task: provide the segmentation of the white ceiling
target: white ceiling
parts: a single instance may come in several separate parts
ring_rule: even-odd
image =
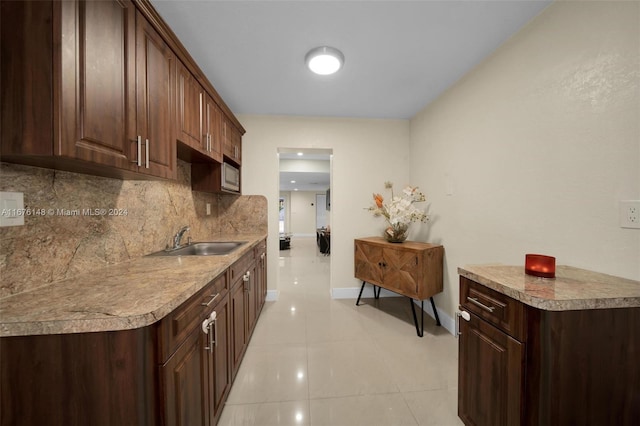
[[[152,4],[173,30],[234,113],[342,117],[409,119],[435,99],[551,3],[547,0],[466,0],[445,0],[381,1],[351,0],[289,1],[151,0]],[[304,57],[310,49],[323,45],[339,48],[345,56],[345,66],[334,76],[316,76],[305,68]],[[325,191],[329,184],[330,174],[281,172],[280,190]]]
[[[484,0],[342,1],[287,1],[151,0],[152,4],[174,31],[233,112],[237,114],[261,114],[410,119],[521,28],[551,2],[544,0],[488,1]],[[315,76],[305,68],[304,57],[309,50],[323,44],[340,49],[346,57],[344,68],[335,76]]]
[[[309,191],[321,193],[326,191],[330,186],[330,173],[325,173],[311,170],[330,170],[330,165],[331,151],[323,149],[288,149],[280,148],[278,155],[280,160],[302,160],[305,162],[323,162],[322,166],[311,167],[302,165],[298,168],[287,167],[285,172],[282,166],[279,175],[279,187],[280,191]]]

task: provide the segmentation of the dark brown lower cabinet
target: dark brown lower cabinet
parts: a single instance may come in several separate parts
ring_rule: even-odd
[[[245,297],[243,284],[240,280],[236,285],[232,287],[230,299],[232,320],[233,324],[231,334],[232,341],[231,348],[232,370],[232,378],[234,378],[240,365],[240,363],[244,354],[246,336],[245,327],[246,322],[245,317]]]
[[[213,377],[210,378],[209,407],[210,425],[215,425],[219,418],[228,394],[230,390],[232,381],[231,374],[231,357],[230,353],[231,331],[231,323],[229,298],[225,297],[217,306],[215,309],[217,315],[216,320],[212,327],[213,331],[213,343],[210,353],[209,369],[214,372]]]
[[[255,274],[254,250],[250,250],[245,256],[189,299],[155,324],[132,330],[87,333],[9,337],[0,338],[0,425],[40,426],[45,425],[59,426],[166,425],[211,426],[217,423],[259,313],[255,308],[250,329],[247,304],[250,299],[254,307],[262,306],[262,292],[255,291],[253,299],[247,295],[251,287],[243,277]],[[215,311],[215,319],[203,331],[203,321],[211,318]],[[230,289],[232,280],[236,285]]]
[[[209,329],[210,336],[200,328],[194,329],[181,346],[161,368],[162,388],[164,392],[165,424],[178,426],[201,425],[216,425],[230,387],[229,338],[229,299],[225,296],[212,310],[217,313],[215,321]]]
[[[96,425],[155,425],[162,424],[157,402],[157,393],[159,386],[155,353],[156,337],[152,326],[140,329],[110,332],[11,337],[0,338],[0,425],[46,425],[51,426]]]
[[[524,359],[524,348],[523,344],[472,314],[469,322],[462,321],[460,325],[459,380],[459,415],[466,424],[489,425],[514,425],[520,423],[520,414],[522,386],[522,367]]]
[[[210,385],[210,367],[206,348],[208,337],[200,330],[196,329],[188,336],[186,341],[181,346],[161,368],[161,372],[165,417],[165,424],[180,426],[199,425],[204,426],[208,425],[208,409],[209,401],[207,396]]]
[[[458,414],[466,425],[486,426],[611,425],[640,425],[640,312],[640,308],[597,309],[566,311],[548,311],[531,307],[464,277],[460,277],[460,309],[470,314],[470,320],[459,320],[459,363]]]

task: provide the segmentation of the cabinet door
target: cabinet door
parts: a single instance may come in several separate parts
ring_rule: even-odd
[[[265,302],[267,293],[267,274],[266,247],[263,243],[257,257],[257,285],[259,293],[258,294],[258,312],[261,310]]]
[[[135,6],[128,0],[86,1],[64,2],[54,5],[61,8],[60,22],[62,43],[58,81],[60,85],[60,121],[59,137],[54,137],[56,145],[54,154],[118,168],[134,170],[131,155],[131,148],[136,136],[135,83]]]
[[[356,240],[355,244],[354,265],[356,278],[369,283],[379,285],[384,282],[383,267],[383,251],[381,247],[377,245],[369,244],[365,242]]]
[[[229,297],[225,297],[215,308],[216,316],[216,320],[213,326],[214,342],[213,348],[210,355],[211,359],[210,365],[213,373],[211,379],[209,396],[210,418],[209,425],[215,425],[224,405],[224,401],[230,389],[231,381],[231,367],[230,348],[231,338],[230,333],[231,317]]]
[[[231,307],[231,318],[232,320],[231,333],[232,379],[236,374],[242,358],[246,339],[245,334],[245,300],[244,287],[241,282],[236,282],[232,289],[230,301]]]
[[[204,131],[203,140],[206,141],[208,155],[215,160],[222,163],[222,133],[221,129],[222,113],[220,109],[210,96],[205,95],[204,116]]]
[[[258,299],[259,290],[257,285],[258,283],[258,277],[256,265],[253,264],[248,271],[249,273],[248,280],[244,281],[245,291],[245,303],[246,315],[245,334],[247,337],[251,335],[257,319]]]
[[[418,290],[418,282],[423,268],[417,251],[398,248],[390,249],[386,247],[383,251],[382,262],[383,278],[385,287],[403,295],[410,297],[416,297]]]
[[[227,116],[223,114],[222,117],[222,135],[224,150],[223,152],[226,157],[238,165],[241,165],[241,134],[231,122]]]
[[[205,348],[208,343],[208,337],[198,326],[179,348],[161,368],[161,377],[163,381],[165,418],[164,424],[180,426],[207,425],[209,420],[208,404],[209,370],[207,352]]]
[[[141,144],[135,144],[133,158],[140,159],[138,171],[156,176],[170,178],[175,177],[176,145],[172,124],[174,120],[174,104],[173,99],[176,59],[172,51],[142,14],[138,12],[136,19],[137,27],[136,71],[137,81],[137,135],[141,140]]]
[[[471,313],[470,322],[460,320],[459,362],[458,416],[468,425],[487,426],[515,426],[521,424],[521,411],[523,384],[524,345]]]
[[[177,115],[176,125],[178,126],[177,133],[178,139],[184,143],[197,149],[202,151],[206,151],[206,141],[204,137],[205,130],[203,124],[203,104],[205,92],[191,73],[180,61],[177,61],[177,85],[176,89],[177,105],[176,111]]]

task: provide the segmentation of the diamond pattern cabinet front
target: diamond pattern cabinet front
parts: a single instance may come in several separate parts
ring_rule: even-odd
[[[424,300],[442,291],[443,287],[443,272],[442,268],[444,250],[442,246],[410,241],[406,241],[402,243],[390,243],[380,237],[369,237],[354,240],[354,261],[355,277],[361,280],[417,300]]]

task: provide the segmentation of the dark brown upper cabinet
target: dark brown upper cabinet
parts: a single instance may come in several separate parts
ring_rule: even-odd
[[[137,103],[137,131],[135,147],[138,171],[146,174],[168,178],[175,178],[176,150],[173,127],[174,107],[174,93],[176,62],[176,58],[172,51],[142,14],[137,13],[137,47],[136,51]]]
[[[177,100],[176,113],[177,141],[185,145],[179,148],[179,157],[186,161],[195,162],[222,161],[221,136],[221,110],[186,66],[178,61],[176,94]]]
[[[229,160],[239,166],[241,165],[242,143],[241,144],[242,133],[233,125],[228,117],[224,115],[223,119],[222,130],[222,136],[224,147],[223,153],[226,160]]]
[[[0,154],[3,161],[118,178],[175,178],[177,157],[193,163],[220,164],[223,160],[240,166],[243,128],[175,35],[147,0],[63,1],[43,1],[34,2],[2,1],[0,19],[1,68],[0,81]],[[214,188],[205,188],[211,192],[219,192]]]
[[[2,76],[1,80],[2,160],[26,164],[115,177],[136,177],[138,172],[169,179],[175,175],[175,148],[170,137],[171,92],[175,71],[175,58],[167,46],[129,0],[106,1],[24,2],[2,2]]]

